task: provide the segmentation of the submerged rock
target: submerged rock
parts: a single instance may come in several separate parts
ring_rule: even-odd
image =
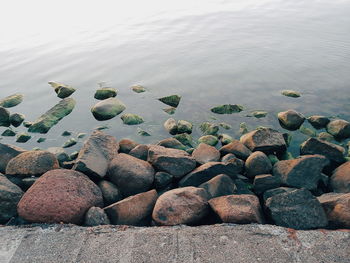
[[[224,146],[230,143],[234,140],[230,135],[226,134],[220,134],[219,137],[218,137],[222,145]]]
[[[55,155],[60,165],[62,166],[64,162],[66,162],[70,161],[70,157],[69,156],[62,147],[50,147],[46,150],[49,152]]]
[[[85,133],[78,133],[77,138],[80,139],[84,138],[87,134]]]
[[[54,89],[56,93],[59,98],[63,99],[68,97],[76,91],[76,89],[72,88],[73,87],[61,83],[55,82],[48,82]]]
[[[126,109],[126,106],[119,99],[115,98],[109,98],[99,102],[94,106],[90,109],[94,117],[98,120],[108,120],[113,118],[122,112]]]
[[[16,106],[22,102],[24,96],[21,94],[16,94],[9,96],[1,100],[0,101],[0,107],[9,108]]]
[[[328,123],[327,128],[327,132],[334,136],[335,138],[339,139],[343,139],[350,138],[350,124],[348,121],[342,120],[338,119],[340,120],[335,120]]]
[[[137,132],[139,136],[151,136],[151,134],[146,131],[142,129],[138,128]]]
[[[171,95],[169,96],[164,97],[157,99],[160,101],[164,103],[165,104],[169,105],[169,106],[177,108],[178,105],[181,99],[181,96],[175,95]]]
[[[178,128],[176,120],[172,118],[170,118],[166,120],[163,126],[164,126],[165,130],[171,134],[172,135],[173,135],[177,134],[178,130]]]
[[[146,91],[146,90],[143,86],[139,85],[134,85],[130,88],[135,92],[138,93],[142,93]]]
[[[0,106],[0,126],[9,127],[10,125],[10,112],[6,109],[5,108]]]
[[[280,93],[283,95],[289,97],[297,98],[301,96],[301,94],[299,92],[291,90],[284,90]]]
[[[186,146],[191,147],[193,147],[197,144],[194,141],[192,136],[186,133],[180,133],[182,134],[177,134],[173,137],[176,139]]]
[[[282,127],[287,129],[290,130],[298,130],[305,120],[305,118],[302,114],[297,112],[294,110],[286,110],[288,111],[278,113],[278,119]]]
[[[143,123],[144,121],[142,117],[138,115],[134,114],[126,113],[128,114],[123,114],[121,117],[122,120],[124,124],[129,125],[137,125]]]
[[[189,122],[185,120],[179,120],[177,124],[177,132],[180,133],[186,133],[190,134],[192,133],[192,129],[193,127],[192,123]]]
[[[247,114],[247,117],[254,117],[260,119],[258,118],[263,118],[267,116],[268,112],[264,111],[255,111],[251,112],[248,116]]]
[[[314,115],[307,118],[308,122],[316,129],[320,129],[325,128],[330,121],[329,118],[328,118],[324,116]]]
[[[243,123],[240,123],[240,127],[239,132],[242,136],[243,135],[249,132],[249,130],[245,122],[241,122]]]
[[[29,140],[31,139],[31,135],[30,135],[27,133],[21,133],[17,135],[17,137],[16,142],[21,143],[25,143]]]
[[[219,126],[216,124],[208,122],[204,122],[200,125],[200,129],[204,135],[216,135],[219,130]]]
[[[65,98],[40,117],[30,126],[28,130],[29,132],[38,133],[46,133],[63,118],[66,116],[71,113],[74,108],[76,103],[74,99],[70,98]]]
[[[23,124],[24,127],[29,128],[33,123],[28,121],[24,121]]]
[[[11,114],[9,118],[11,125],[15,127],[19,127],[21,125],[25,118],[25,115],[18,113],[13,113],[15,114]]]
[[[232,126],[229,124],[224,122],[220,122],[222,123],[218,123],[220,124],[218,125],[226,130],[228,130],[232,129]]]
[[[164,108],[163,111],[170,115],[173,115],[175,113],[176,109],[175,107],[171,107],[167,108]]]
[[[200,137],[198,140],[199,143],[202,143],[207,144],[211,146],[213,146],[217,145],[218,141],[218,138],[216,136],[210,135],[207,135]]]
[[[77,142],[77,140],[75,138],[71,138],[65,142],[62,147],[64,148],[68,148],[73,146],[78,143]]]
[[[217,106],[211,109],[211,110],[213,113],[222,114],[229,114],[241,112],[243,110],[243,106],[235,104],[225,104],[223,105]]]
[[[117,95],[117,90],[115,88],[111,88],[105,87],[107,88],[101,88],[97,90],[96,91],[94,97],[96,99],[100,100],[104,100],[109,98],[116,97]]]
[[[307,136],[312,137],[316,137],[317,135],[316,131],[306,127],[303,124],[299,129],[300,133],[301,133]]]
[[[41,137],[37,139],[37,143],[41,143],[46,141],[46,138],[42,137]]]
[[[3,136],[8,137],[12,137],[16,135],[16,132],[11,129],[7,129],[0,135]]]
[[[332,135],[326,132],[321,132],[321,133],[317,135],[319,136],[317,136],[319,140],[331,142],[333,142],[335,139]]]
[[[72,134],[73,133],[69,131],[65,131],[60,135],[66,137],[68,136],[71,136]]]

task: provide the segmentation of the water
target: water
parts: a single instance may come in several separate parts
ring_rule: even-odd
[[[10,111],[24,113],[27,120],[34,120],[59,101],[47,81],[56,81],[68,84],[78,89],[72,96],[77,102],[76,108],[46,135],[47,141],[38,145],[36,139],[43,136],[35,134],[29,142],[19,145],[25,148],[59,146],[67,139],[59,135],[65,130],[90,133],[93,128],[102,125],[110,125],[109,133],[119,138],[127,137],[143,143],[152,143],[169,136],[162,125],[169,116],[161,110],[166,107],[155,98],[178,93],[183,98],[173,118],[191,120],[195,125],[215,117],[215,122],[225,121],[234,127],[228,133],[237,137],[240,122],[246,122],[251,129],[261,125],[282,129],[277,122],[276,113],[290,108],[300,111],[306,115],[319,114],[334,116],[350,120],[350,1],[330,0],[310,1],[286,0],[182,1],[83,1],[79,0],[35,1],[6,1],[0,13],[0,98],[18,92],[25,94],[24,102]],[[137,127],[123,125],[119,116],[109,121],[97,122],[89,111],[97,101],[92,97],[100,82],[119,90],[118,96],[127,106],[125,113],[138,113],[145,119],[145,123],[139,126],[153,135],[149,137],[137,136]],[[211,107],[225,103],[242,104],[246,110],[238,114],[228,115],[216,115],[210,112]],[[299,91],[303,94],[301,98],[295,99],[282,96],[280,90],[291,89]],[[269,112],[266,118],[259,119],[244,117],[252,110],[264,110]],[[142,94],[133,93],[129,87],[134,84],[142,84],[148,91]],[[307,137],[294,131],[294,152],[299,142]],[[15,138],[3,138],[2,142],[14,143]],[[82,146],[80,142],[69,151],[75,150]],[[197,137],[201,134],[196,130],[193,137]],[[16,131],[26,131],[23,126]],[[6,128],[0,127],[0,133]]]

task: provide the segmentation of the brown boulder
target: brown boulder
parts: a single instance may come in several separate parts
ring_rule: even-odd
[[[36,176],[41,175],[51,170],[59,168],[59,164],[57,159],[55,155],[47,151],[29,151],[21,153],[14,158],[9,161],[6,168],[6,174],[8,175],[29,176]]]
[[[263,223],[264,221],[263,216],[260,205],[259,200],[255,195],[241,194],[243,195],[230,195],[218,197],[213,199],[209,200],[209,204],[214,211],[221,219],[225,223],[238,223],[242,224],[253,223]]]
[[[156,202],[158,195],[155,190],[150,190],[150,191],[134,195],[120,201],[109,206],[104,209],[109,217],[112,224],[119,225],[134,225],[136,226],[149,225],[151,218],[152,211]]]
[[[129,156],[130,155],[134,157],[142,160],[147,161],[148,155],[149,145],[144,145],[142,144],[137,146],[129,152]]]
[[[123,153],[127,153],[127,154],[139,144],[137,143],[136,142],[129,139],[123,139],[119,141],[119,152]]]
[[[236,187],[232,179],[228,176],[224,174],[223,174],[216,176],[210,180],[200,185],[199,188],[202,188],[206,190],[208,194],[208,199],[216,198],[216,197],[235,194],[236,188]]]
[[[198,147],[193,151],[192,155],[199,164],[203,164],[209,162],[215,162],[219,161],[220,157],[220,153],[215,147],[202,143],[200,143]]]
[[[248,178],[253,178],[257,175],[264,174],[268,174],[271,172],[272,166],[271,162],[267,156],[263,152],[257,151],[253,153],[246,159],[245,166],[246,173]]]
[[[0,143],[0,157],[1,155],[0,162],[0,173],[5,173],[6,171],[6,167],[9,161],[21,153],[25,152],[26,150],[23,149],[15,146],[4,144]]]
[[[180,188],[171,190],[166,192],[159,197],[155,205],[152,215],[153,220],[159,225],[169,225],[190,224],[194,224],[198,222],[208,214],[209,208],[207,198],[207,194],[205,190],[201,188],[189,187]]]
[[[343,193],[350,193],[350,161],[348,161],[337,168],[333,173],[330,180],[331,185],[334,192]]]
[[[219,150],[222,156],[229,154],[233,154],[239,158],[245,160],[247,159],[252,152],[242,143],[238,140],[233,140],[232,142],[220,148],[220,150]]]
[[[298,130],[305,120],[305,118],[301,113],[297,112],[294,110],[286,110],[288,111],[278,113],[278,119],[282,127],[289,130]]]
[[[334,120],[328,123],[327,128],[327,132],[339,139],[345,139],[350,137],[350,123],[347,121],[339,119],[340,120]]]
[[[18,215],[30,222],[45,223],[61,223],[59,222],[79,224],[82,223],[85,214],[90,207],[94,206],[103,207],[103,200],[101,191],[88,177],[81,173],[76,171],[62,169],[50,171],[41,176],[23,196],[18,205]]]

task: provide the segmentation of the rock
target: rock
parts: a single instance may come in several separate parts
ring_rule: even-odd
[[[344,148],[338,145],[325,141],[320,140],[315,138],[309,138],[309,139],[302,143],[300,147],[300,154],[303,155],[318,154],[322,155],[326,157],[330,160],[337,163],[341,163],[345,162],[345,154],[346,152]]]
[[[65,131],[60,135],[66,137],[68,136],[71,136],[72,134],[73,133],[69,131]]]
[[[101,191],[88,177],[81,173],[76,171],[62,169],[50,171],[41,176],[27,192],[23,196],[18,205],[18,215],[30,222],[43,223],[61,223],[59,222],[78,224],[82,223],[85,214],[91,206],[95,206],[99,207],[103,206],[103,201]]]
[[[321,178],[322,170],[330,163],[324,156],[318,155],[306,155],[295,159],[282,161],[276,163],[273,168],[273,175],[280,179],[282,184],[292,187],[299,188],[305,188],[311,190],[316,189]]]
[[[157,170],[166,172],[172,174],[176,178],[181,178],[186,174],[192,171],[196,166],[196,162],[194,158],[190,156],[187,152],[181,150],[162,147],[163,146],[152,145],[154,146],[150,146],[148,154],[148,160]]]
[[[176,109],[175,107],[171,107],[167,108],[164,108],[163,111],[170,115],[173,115],[175,113]]]
[[[255,130],[244,135],[240,138],[240,142],[244,144],[248,148],[252,151],[261,151],[267,154],[275,152],[279,153],[286,151],[286,143],[284,139],[283,134],[275,130],[268,128],[264,128]]]
[[[61,83],[53,82],[48,82],[54,89],[56,93],[59,98],[63,99],[68,97],[76,91],[76,89],[72,88],[73,87]]]
[[[189,187],[180,188],[171,190],[166,192],[159,197],[155,205],[152,215],[153,220],[159,225],[167,225],[169,226],[174,225],[187,224],[191,225],[197,223],[206,216],[209,212],[209,208],[207,198],[207,194],[205,190],[201,188]]]
[[[235,140],[229,135],[227,134],[220,134],[218,138],[219,138],[220,141],[223,146],[228,144],[232,142],[233,141]]]
[[[70,161],[70,157],[69,156],[62,147],[51,147],[47,149],[47,151],[55,155],[60,165],[61,165],[65,162]]]
[[[134,85],[131,87],[132,91],[133,91],[137,93],[142,93],[146,91],[146,90],[143,86],[139,85]]]
[[[225,174],[233,178],[242,171],[242,164],[237,164],[231,161],[227,163],[217,162],[209,162],[198,167],[190,173],[181,179],[179,183],[179,187],[192,186],[198,186],[205,182],[209,181],[211,179],[220,174]]]
[[[76,163],[73,167],[73,169],[81,172],[89,176],[96,178],[103,178],[106,174],[110,161],[118,154],[119,146],[118,142],[113,136],[107,135],[100,131],[94,131],[85,143],[79,153]]]
[[[73,146],[78,143],[77,142],[77,140],[75,138],[71,138],[65,142],[62,147],[64,148],[68,148]]]
[[[164,97],[157,99],[167,105],[177,108],[178,105],[181,99],[181,96],[175,95],[172,95]]]
[[[120,201],[109,206],[104,209],[108,215],[112,224],[119,225],[128,225],[141,226],[150,224],[152,211],[157,200],[158,196],[157,192],[154,190],[150,190],[150,191],[134,195]]]
[[[318,200],[321,204],[327,216],[329,223],[330,227],[341,228],[350,228],[350,193],[345,194],[339,193],[329,193],[318,196]]]
[[[9,120],[12,126],[17,127],[19,127],[22,123],[24,121],[25,117],[23,114],[17,113],[15,113],[10,115]]]
[[[124,196],[128,196],[147,191],[150,190],[154,180],[154,175],[155,173],[153,167],[147,162],[126,154],[120,152],[111,162],[108,171],[108,175],[110,179],[120,190]]]
[[[144,145],[142,144],[137,146],[129,152],[129,156],[130,155],[134,157],[142,160],[147,161],[149,148],[149,145]]]
[[[218,138],[216,136],[210,135],[207,135],[200,137],[198,140],[199,143],[203,143],[208,145],[213,146],[217,145],[218,141]]]
[[[192,133],[192,129],[193,127],[192,123],[189,122],[185,120],[179,120],[177,124],[178,128],[177,126],[178,133],[186,133],[190,134]]]
[[[95,130],[99,130],[100,131],[105,130],[110,128],[110,126],[106,125],[102,125],[97,127],[96,126]]]
[[[316,137],[317,135],[316,131],[306,127],[303,125],[299,128],[299,132],[307,136],[312,137]]]
[[[299,92],[291,90],[284,90],[280,93],[283,95],[288,97],[297,98],[301,96],[301,94]]]
[[[128,139],[123,139],[119,141],[119,152],[123,153],[127,153],[127,154],[133,149],[140,144],[138,144],[138,143],[132,140]]]
[[[307,118],[308,122],[316,129],[319,129],[326,128],[327,124],[330,122],[329,118],[328,118],[324,116],[314,115]]]
[[[138,128],[137,132],[139,136],[151,136],[151,134],[146,131],[139,128]]]
[[[220,124],[218,125],[226,130],[228,130],[232,129],[232,126],[229,124],[224,122],[220,122],[222,123],[218,123]]]
[[[10,112],[6,109],[4,107],[0,107],[0,126],[9,127],[10,125]]]
[[[116,97],[117,95],[117,90],[115,88],[111,88],[107,87],[105,88],[101,88],[97,90],[96,91],[94,97],[94,98],[100,100],[104,100],[109,98]]]
[[[32,177],[34,176],[30,177],[22,178],[21,188],[25,191],[26,191],[36,182],[39,177]]]
[[[43,174],[51,170],[59,168],[59,164],[54,154],[46,151],[28,151],[20,154],[15,157],[8,162],[6,169],[6,175],[16,175],[24,177],[31,176],[38,176]]]
[[[268,157],[272,165],[272,166],[279,161],[279,160],[276,155],[270,154],[269,153]]]
[[[308,190],[304,189],[298,189],[292,191],[279,194],[273,196],[267,199],[265,204],[268,212],[271,218],[276,225],[296,229],[307,229],[322,228],[328,225],[328,221],[326,215],[320,203]]]
[[[84,225],[86,226],[90,226],[109,225],[110,223],[110,222],[107,216],[107,215],[103,209],[98,207],[91,207],[87,212],[85,216]]]
[[[171,118],[169,118],[169,119],[165,121],[164,126],[165,130],[171,134],[173,135],[177,134],[178,128],[177,124],[175,119]]]
[[[257,223],[263,224],[264,220],[260,205],[259,200],[255,195],[244,194],[242,195],[230,195],[218,197],[213,199],[209,200],[210,207],[214,210],[215,213],[219,215],[220,219],[225,223],[238,223],[242,224]]]
[[[85,133],[78,133],[77,136],[78,139],[80,139],[84,138],[87,134]]]
[[[330,180],[331,186],[334,192],[343,193],[350,193],[350,161],[348,161],[337,168],[333,173]]]
[[[14,158],[18,155],[26,151],[26,150],[19,147],[14,146],[0,143],[0,157],[1,155],[0,162],[0,173],[5,173],[6,171],[6,167],[9,161]]]
[[[98,120],[108,120],[113,118],[118,115],[126,109],[126,106],[118,99],[113,97],[101,101],[91,108],[91,111],[94,117]]]
[[[261,194],[268,190],[272,189],[277,188],[280,186],[280,179],[277,177],[270,174],[261,174],[263,175],[259,175],[255,176],[253,186],[254,192],[257,194]]]
[[[211,109],[212,112],[218,114],[229,114],[241,112],[243,110],[243,106],[234,104],[226,104],[218,106],[217,106]]]
[[[30,135],[27,133],[21,133],[17,135],[17,137],[16,142],[19,143],[25,143],[29,140],[31,139],[31,135]]]
[[[263,152],[257,151],[251,154],[247,159],[245,163],[245,167],[246,173],[248,178],[253,178],[257,175],[265,174],[269,174],[271,172],[272,166],[272,165],[269,159]]]
[[[305,118],[301,113],[297,112],[294,110],[286,110],[288,111],[278,113],[278,119],[282,127],[285,128],[289,130],[298,130],[305,120]]]
[[[0,174],[0,224],[4,224],[13,217],[17,215],[17,205],[21,198],[23,194],[23,191],[16,185],[11,182],[4,176]]]
[[[271,189],[264,192],[263,197],[263,199],[264,203],[265,203],[267,199],[278,194],[289,192],[296,190],[296,188],[283,187],[279,187],[277,188]]]
[[[53,107],[40,117],[30,126],[28,130],[29,132],[38,133],[46,133],[63,118],[68,115],[72,112],[74,108],[76,103],[74,99],[70,98],[65,98]]]
[[[199,164],[203,164],[209,162],[215,162],[219,161],[220,157],[220,153],[215,147],[202,143],[193,151],[192,155]]]
[[[234,154],[234,155],[243,160],[246,160],[251,154],[252,153],[244,144],[237,140],[233,140],[232,142],[220,148],[220,150],[219,150],[222,156],[223,156],[230,153]]]
[[[245,122],[241,122],[243,123],[240,123],[240,127],[239,132],[241,135],[247,134],[249,131],[247,126]]]
[[[121,118],[124,124],[129,125],[137,125],[143,123],[144,121],[142,117],[138,115],[129,113],[128,113],[121,115]]]
[[[236,157],[234,154],[228,153],[230,154],[226,154],[226,155],[222,157],[221,162],[226,163],[233,159],[237,158]]]
[[[235,179],[233,180],[236,187],[235,193],[234,194],[238,195],[245,194],[252,195],[256,195],[250,190],[254,187],[248,182],[250,181],[243,180],[240,175],[237,175],[237,178],[239,179]]]
[[[41,137],[37,139],[37,143],[41,143],[46,141],[46,138],[42,137]]]
[[[8,129],[4,130],[4,131],[1,135],[1,136],[8,137],[12,137],[16,135],[16,132],[11,129]]]
[[[182,150],[186,150],[188,147],[184,145],[179,141],[175,138],[168,138],[163,140],[162,140],[157,143],[157,145],[164,146],[162,147],[177,149]]]
[[[342,139],[350,138],[350,123],[347,121],[339,119],[340,120],[334,120],[328,123],[327,128],[327,132],[334,136],[335,138]]]
[[[219,130],[219,126],[216,124],[207,122],[203,122],[200,126],[200,129],[204,135],[216,135]]]
[[[326,132],[322,132],[318,134],[318,139],[324,141],[333,142],[335,139],[332,135]]]
[[[122,195],[119,189],[114,184],[110,182],[105,180],[101,180],[98,184],[99,187],[102,193],[103,199],[106,206],[117,202],[121,200],[122,200]]]
[[[251,112],[248,116],[247,114],[247,117],[252,117],[259,118],[257,119],[263,118],[267,116],[268,112],[264,111],[255,111]]]
[[[174,176],[168,173],[164,172],[158,172],[155,174],[155,178],[154,183],[155,189],[160,190],[164,189],[166,187],[173,182]]]
[[[221,196],[231,195],[235,193],[236,189],[236,187],[234,183],[230,177],[224,174],[221,174],[216,176],[210,180],[198,186],[200,188],[202,188],[206,190],[208,195],[208,200]]]
[[[33,123],[28,121],[24,121],[23,124],[24,127],[29,128]]]
[[[1,100],[0,101],[0,107],[9,108],[16,106],[22,102],[24,96],[21,94],[13,94],[15,95],[11,95]]]
[[[182,134],[177,134],[173,137],[176,139],[184,145],[189,147],[193,147],[197,144],[193,141],[193,137],[190,135],[186,133],[180,133]]]
[[[69,156],[69,159],[72,160],[76,160],[79,154],[79,152],[77,151],[72,152]]]

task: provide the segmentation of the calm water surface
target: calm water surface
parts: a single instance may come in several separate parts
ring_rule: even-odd
[[[251,129],[260,125],[280,128],[276,119],[277,112],[291,108],[308,115],[319,114],[350,119],[350,1],[330,0],[294,0],[178,1],[80,1],[6,1],[0,13],[0,98],[19,92],[25,95],[24,102],[10,111],[24,113],[29,121],[34,120],[59,101],[47,81],[56,81],[68,84],[78,89],[72,96],[78,103],[73,112],[49,131],[46,143],[37,144],[36,139],[42,135],[33,134],[33,139],[20,146],[25,148],[59,146],[68,138],[59,136],[65,130],[88,133],[101,124],[110,126],[108,133],[115,135],[118,139],[126,137],[145,143],[152,143],[169,136],[161,124],[170,116],[161,110],[166,107],[155,98],[178,93],[183,98],[173,118],[190,120],[195,124],[215,118],[214,122],[224,121],[232,125],[233,129],[227,133],[238,136],[239,123],[246,122]],[[96,122],[89,110],[97,101],[92,97],[100,81],[119,90],[118,96],[127,106],[125,113],[134,113],[142,115],[146,122],[138,126],[151,133],[152,137],[141,137],[137,135],[137,127],[123,125],[119,116],[104,122]],[[209,111],[211,107],[224,103],[242,104],[246,111],[231,115],[215,115]],[[292,89],[302,92],[302,97],[297,99],[282,97],[279,92],[284,89]],[[264,110],[269,112],[266,118],[260,119],[244,117],[252,110]],[[147,93],[137,94],[129,90],[132,84],[141,84],[147,88]],[[306,137],[294,131],[295,145]],[[15,138],[3,138],[2,142],[14,143]],[[76,150],[81,146],[81,142],[70,150]],[[197,129],[193,136],[198,137],[200,133]],[[23,126],[16,131],[26,131]],[[0,133],[6,128],[0,127]]]

